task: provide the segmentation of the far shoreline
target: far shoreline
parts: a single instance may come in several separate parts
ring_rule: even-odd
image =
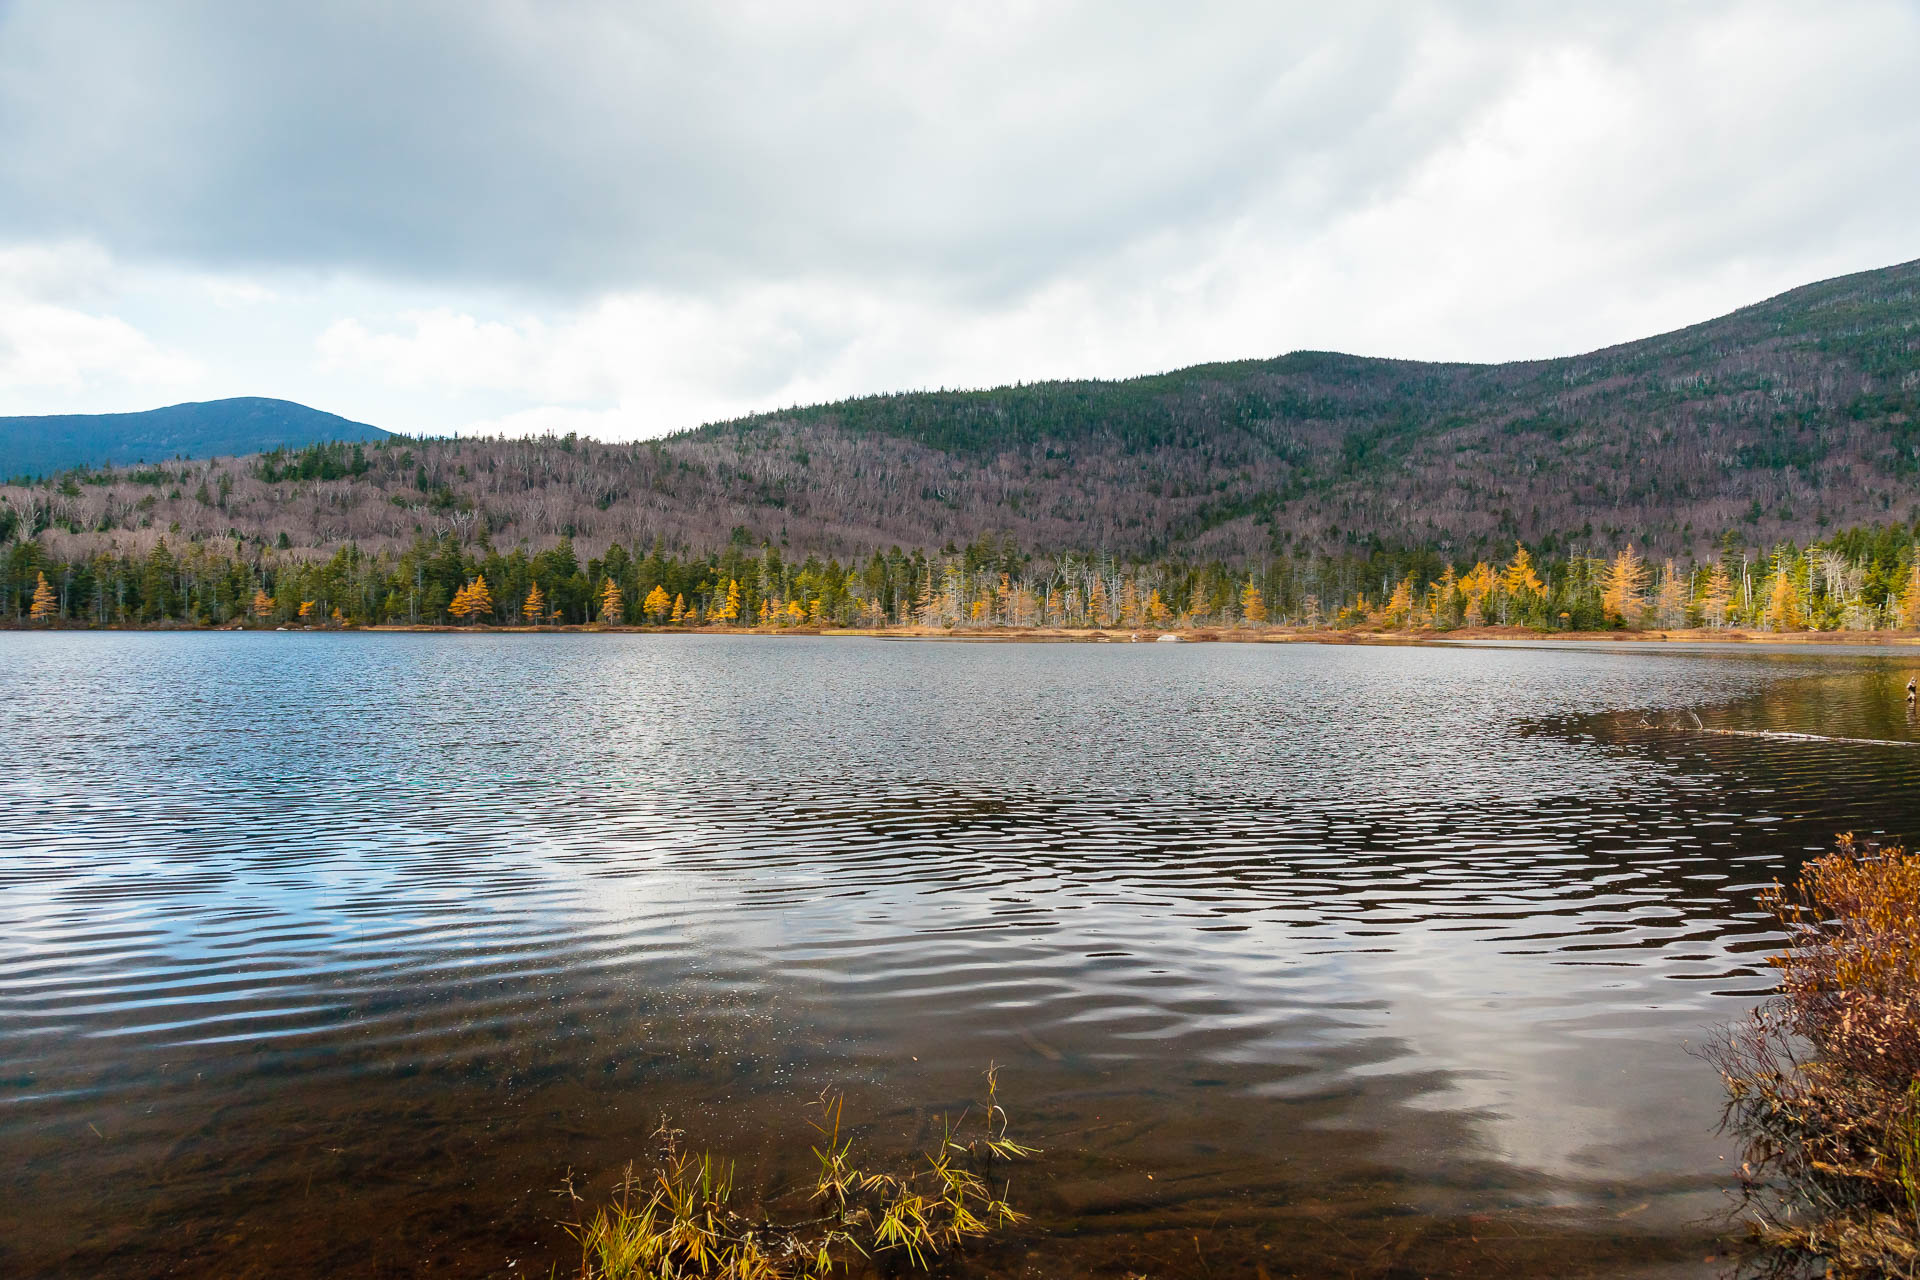
[[[798,627],[648,626],[589,624],[514,626],[491,624],[382,624],[325,626],[147,625],[89,625],[4,622],[0,631],[154,633],[250,632],[266,634],[360,633],[364,634],[603,635],[704,635],[767,638],[858,638],[897,641],[935,641],[983,643],[1189,643],[1365,645],[1393,647],[1425,647],[1480,642],[1534,642],[1657,645],[1668,644],[1877,646],[1894,648],[1920,646],[1920,631],[1764,631],[1695,628],[1654,630],[1562,631],[1510,626],[1404,631],[1371,628],[1225,627],[1154,629],[1026,627]]]

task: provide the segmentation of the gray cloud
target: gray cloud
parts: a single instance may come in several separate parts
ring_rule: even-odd
[[[0,383],[12,412],[144,407],[164,371],[170,397],[255,392],[303,397],[362,419],[431,428],[569,423],[611,435],[647,434],[756,408],[884,389],[1140,372],[1308,346],[1431,358],[1497,359],[1567,353],[1683,325],[1802,282],[1920,255],[1920,115],[1909,107],[1920,20],[1912,0],[1709,0],[1582,7],[1503,1],[1168,5],[1087,0],[1047,5],[460,3],[277,5],[0,0],[0,327],[17,336]]]
[[[1181,16],[1161,6],[851,8],[800,18],[799,7],[480,4],[177,5],[23,3],[6,8],[0,24],[0,230],[19,236],[88,235],[121,252],[216,266],[307,266],[560,292],[811,273],[844,273],[996,295],[1166,230],[1190,233],[1256,213],[1278,232],[1308,228],[1394,184],[1507,82],[1528,27],[1496,6],[1467,18],[1407,6],[1233,6]],[[1432,41],[1449,40],[1455,56],[1434,59]]]

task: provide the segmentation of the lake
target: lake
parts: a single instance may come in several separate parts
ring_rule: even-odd
[[[646,1157],[661,1117],[737,1163],[743,1185],[786,1190],[810,1170],[808,1102],[837,1087],[876,1153],[906,1152],[997,1063],[1016,1135],[1045,1149],[1012,1183],[1032,1222],[977,1258],[997,1275],[1713,1275],[1733,1201],[1718,1078],[1689,1051],[1767,991],[1770,934],[1755,893],[1845,830],[1912,836],[1920,736],[1900,692],[1920,656],[1786,649],[989,644],[712,636],[0,633],[0,1273],[10,1276],[540,1276],[566,1257],[564,1178],[602,1195],[626,1160]]]

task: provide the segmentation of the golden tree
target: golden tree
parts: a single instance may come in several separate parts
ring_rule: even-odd
[[[623,598],[619,585],[609,577],[605,582],[600,595],[601,622],[612,625],[620,625],[624,619],[624,609]]]
[[[1529,594],[1537,595],[1545,593],[1545,584],[1536,573],[1529,552],[1517,541],[1515,558],[1504,570],[1501,581],[1502,589],[1510,596]]]
[[[263,588],[257,588],[252,601],[252,612],[257,619],[264,621],[270,618],[276,606],[274,599],[265,592]]]
[[[1903,592],[1899,600],[1899,611],[1898,626],[1903,629],[1920,629],[1920,548],[1916,548],[1915,561],[1909,572]]]
[[[1089,624],[1094,627],[1102,627],[1106,625],[1107,611],[1107,594],[1102,579],[1096,575],[1093,579],[1092,585],[1088,598],[1088,606]]]
[[[721,614],[721,621],[731,623],[741,616],[742,604],[740,587],[737,581],[729,579],[725,602]]]
[[[671,601],[661,584],[656,584],[644,599],[642,607],[645,614],[652,617],[656,625],[666,622],[671,606]]]
[[[1602,606],[1606,617],[1624,622],[1631,621],[1640,611],[1646,573],[1644,565],[1630,544],[1609,563],[1602,576]]]
[[[316,610],[316,600],[306,600],[301,603],[298,610],[298,616],[304,621],[311,622]]]
[[[1264,623],[1268,615],[1263,593],[1254,581],[1250,578],[1242,592],[1241,599],[1242,614],[1247,622],[1256,624]]]
[[[479,575],[470,586],[471,613],[475,617],[480,617],[492,612],[494,605],[490,590],[483,575]]]
[[[32,621],[44,621],[56,616],[58,608],[56,596],[42,571],[37,576],[36,586],[31,603],[29,616]]]
[[[1793,581],[1790,569],[1783,556],[1774,576],[1764,616],[1767,625],[1777,631],[1797,630],[1806,626],[1806,618],[1800,606],[1799,593]]]
[[[1390,597],[1382,611],[1381,620],[1387,627],[1404,628],[1412,624],[1413,602],[1411,591],[1411,579],[1403,577],[1393,590]]]
[[[1171,611],[1156,588],[1150,591],[1145,608],[1147,620],[1151,626],[1164,627],[1171,617]]]
[[[536,624],[544,617],[547,607],[547,600],[536,581],[531,587],[522,609],[523,615],[529,624]]]
[[[683,594],[676,594],[673,601],[670,617],[671,623],[676,626],[682,625],[686,618],[686,608]]]

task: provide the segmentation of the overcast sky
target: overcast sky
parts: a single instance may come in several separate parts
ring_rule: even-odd
[[[287,397],[399,431],[576,429],[609,439],[653,435],[748,411],[875,391],[1143,372],[1307,348],[1432,359],[1496,360],[1572,353],[1688,324],[1811,280],[1920,257],[1920,0],[1558,4],[987,4],[203,3],[0,0],[0,414],[108,411],[241,394]]]

